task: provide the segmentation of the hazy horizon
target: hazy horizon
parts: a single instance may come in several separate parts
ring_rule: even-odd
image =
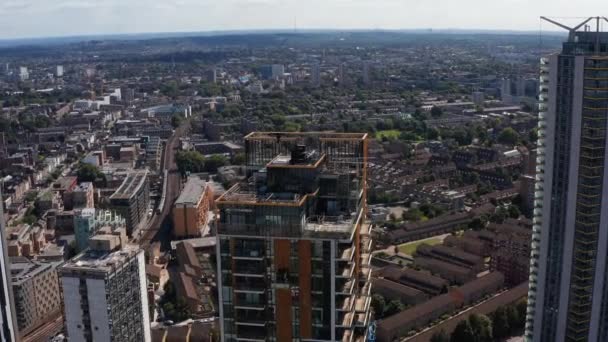
[[[0,39],[21,39],[108,35],[172,33],[199,33],[225,31],[293,30],[296,26],[300,30],[392,30],[433,29],[511,31],[555,31],[556,27],[546,23],[540,23],[539,15],[554,16],[569,14],[567,19],[558,19],[572,25],[580,17],[599,15],[581,9],[599,7],[602,3],[598,0],[583,0],[576,2],[560,0],[541,0],[532,2],[528,0],[505,0],[498,2],[479,0],[464,0],[460,1],[440,0],[415,1],[407,0],[310,0],[305,2],[294,0],[224,0],[220,2],[205,0],[176,0],[171,3],[159,0],[31,0],[3,0],[0,4]]]

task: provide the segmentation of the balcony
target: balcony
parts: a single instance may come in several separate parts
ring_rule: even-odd
[[[343,336],[341,340],[343,342],[351,342],[353,341],[353,337],[354,335],[351,329],[346,329],[344,332]]]
[[[266,341],[267,335],[265,327],[255,327],[243,325],[237,327],[236,339],[239,341],[258,341],[262,342]]]
[[[364,312],[358,313],[356,314],[355,321],[354,323],[355,327],[361,327],[365,328],[368,326],[370,317],[370,311],[366,311],[368,312]]]
[[[352,328],[355,315],[355,314],[351,312],[347,312],[341,319],[339,317],[337,318],[336,327],[343,328]]]
[[[338,261],[352,261],[353,259],[355,249],[351,247],[348,247],[341,252],[338,258]]]
[[[303,229],[305,234],[309,236],[313,236],[339,234],[349,234],[353,231],[354,225],[358,215],[354,212],[353,214],[336,216],[312,216],[307,218],[306,224]]]
[[[244,276],[239,276],[239,280],[235,280],[234,289],[234,293],[249,293],[264,294],[267,289],[265,278],[252,277]]]
[[[260,277],[264,277],[267,271],[267,267],[263,263],[259,262],[241,260],[241,261],[236,262],[233,271],[235,276],[243,276]]]
[[[265,311],[244,309],[236,309],[235,312],[235,323],[238,325],[252,326],[261,327],[265,327],[267,322],[267,316]]]
[[[350,312],[352,311],[356,301],[354,295],[349,297],[344,297],[340,304],[339,300],[337,304],[336,302],[336,309],[339,311]]]
[[[342,272],[338,274],[337,272],[336,277],[339,278],[346,278],[350,279],[353,275],[355,269],[355,265],[354,264],[348,265],[350,264],[347,264],[342,271]]]
[[[364,312],[368,312],[369,310],[370,305],[371,301],[371,296],[363,295],[359,297],[358,297],[355,302],[355,312],[361,313]]]
[[[350,296],[354,293],[355,280],[351,279],[345,282],[341,285],[340,286],[337,278],[336,283],[336,294],[339,295],[345,295]]]

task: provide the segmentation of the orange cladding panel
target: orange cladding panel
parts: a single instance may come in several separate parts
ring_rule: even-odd
[[[274,240],[274,251],[275,257],[274,255],[275,269],[278,270],[289,270],[290,258],[290,250],[291,246],[289,240],[282,239]]]
[[[276,331],[277,341],[292,341],[292,305],[291,290],[288,288],[281,288],[276,290]]]
[[[300,326],[300,338],[304,339],[308,339],[312,338],[312,322],[311,287],[312,259],[311,241],[305,240],[299,240],[298,245],[299,271],[299,284]]]

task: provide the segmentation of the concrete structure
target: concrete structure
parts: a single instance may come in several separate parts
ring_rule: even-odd
[[[173,205],[173,219],[174,235],[179,238],[192,237],[197,237],[201,235],[201,229],[208,224],[210,217],[213,198],[213,193],[206,181],[196,177],[190,177],[184,187],[180,195]]]
[[[111,208],[121,214],[126,220],[127,233],[131,235],[134,230],[138,228],[139,224],[147,218],[147,213],[149,202],[149,183],[147,177],[148,171],[137,171],[129,174],[120,186],[110,197]]]
[[[12,288],[15,295],[15,303],[19,332],[21,336],[27,335],[42,325],[58,318],[61,314],[61,306],[62,304],[58,277],[56,269],[62,262],[50,262],[32,261],[26,258],[19,257],[11,259]]]
[[[24,66],[20,66],[19,69],[19,77],[21,81],[24,81],[29,79],[29,73],[28,68]]]
[[[144,252],[137,245],[123,245],[111,235],[100,235],[92,238],[91,248],[73,258],[59,268],[62,286],[64,302],[65,331],[70,341],[115,341],[119,342],[142,341],[151,341],[149,312],[145,269]]]
[[[247,167],[254,181],[236,184],[216,201],[219,211],[217,226],[217,267],[222,341],[243,340],[266,340],[289,341],[293,339],[335,341],[351,341],[365,334],[370,319],[370,249],[369,224],[363,221],[366,210],[367,134],[349,133],[270,133],[254,132],[245,137]]]
[[[10,269],[6,236],[5,218],[3,209],[3,205],[0,205],[0,341],[18,341],[19,337],[14,302],[13,293],[10,280]],[[2,198],[1,187],[0,189],[0,198]]]
[[[56,68],[56,77],[63,77],[64,73],[64,67],[62,65],[58,65]]]
[[[311,69],[311,83],[313,87],[319,87],[321,83],[320,66],[318,62],[316,62],[312,64]]]
[[[119,215],[109,210],[98,210],[94,208],[86,208],[84,209],[75,211],[74,216],[74,231],[77,251],[82,251],[89,246],[89,238],[97,233],[100,228],[107,227],[113,230],[122,228],[126,230],[126,220]]]
[[[273,64],[271,65],[264,65],[260,67],[260,73],[263,79],[269,80],[270,79],[278,79],[284,76],[285,70],[285,69],[284,65],[280,64]]]
[[[475,105],[480,106],[482,106],[483,105],[485,100],[485,96],[484,92],[480,91],[476,91],[472,93],[472,101]]]
[[[563,43],[562,52],[541,58],[539,120],[536,187],[530,270],[530,286],[525,336],[528,341],[608,341],[608,212],[606,204],[608,197],[608,169],[606,152],[608,145],[606,109],[608,105],[608,80],[605,73],[608,68],[608,32],[600,32],[602,17],[591,17],[573,29],[557,23],[561,27],[569,30],[568,40]],[[577,30],[590,22],[594,23],[583,32]]]
[[[508,285],[515,286],[528,280],[529,274],[530,252],[531,254],[530,243],[533,234],[531,229],[513,224],[509,224],[505,223],[496,230],[496,234],[493,240],[492,249],[492,253],[490,265],[490,269],[494,271],[498,271],[504,274]]]
[[[72,191],[72,197],[71,202],[73,208],[93,208],[95,203],[94,202],[94,188],[93,183],[89,182],[84,182],[75,187]]]

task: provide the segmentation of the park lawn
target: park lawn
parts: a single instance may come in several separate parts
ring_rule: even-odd
[[[417,248],[420,244],[425,243],[432,246],[433,245],[441,244],[442,240],[439,238],[427,238],[429,239],[425,239],[406,243],[402,244],[398,246],[400,252],[411,256],[415,252]]]
[[[378,131],[375,133],[376,139],[380,140],[384,137],[386,137],[388,139],[398,139],[400,135],[400,131],[395,129],[391,130],[384,130]]]

